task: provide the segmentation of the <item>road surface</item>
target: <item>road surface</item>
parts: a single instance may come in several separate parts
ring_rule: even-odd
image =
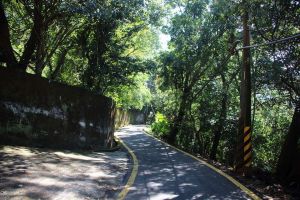
[[[132,200],[141,200],[145,199],[149,200],[172,199],[181,200],[204,199],[251,199],[243,191],[228,180],[202,163],[168,146],[163,143],[156,140],[146,134],[142,131],[146,126],[129,126],[123,128],[116,133],[130,149],[132,149],[138,160],[139,164],[137,175],[134,183],[131,187],[125,199]]]

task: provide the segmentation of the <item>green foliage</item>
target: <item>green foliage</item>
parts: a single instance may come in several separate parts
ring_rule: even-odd
[[[155,136],[162,137],[166,136],[169,131],[170,127],[170,125],[166,117],[162,114],[158,112],[155,115],[155,120],[151,125],[151,129]]]
[[[158,55],[160,48],[158,33],[156,29],[152,27],[146,27],[140,31],[135,34],[128,42],[129,44],[130,42],[129,47],[125,50],[124,55],[129,56],[140,59],[152,59]]]
[[[287,105],[283,102],[277,102],[272,103],[266,100],[256,111],[255,118],[253,136],[254,156],[255,154],[254,164],[258,167],[267,171],[274,171],[274,167],[277,163],[277,159],[279,156],[283,142],[285,136],[288,131],[289,126],[291,122],[291,117],[289,117],[293,115],[293,110]],[[272,95],[276,96],[278,95],[274,94]],[[267,108],[270,106],[271,109]],[[266,105],[270,103],[271,105]]]
[[[152,97],[149,89],[147,86],[148,75],[140,73],[136,75],[132,78],[133,85],[124,85],[117,87],[112,91],[114,92],[109,92],[108,91],[107,96],[112,97],[115,101],[118,107],[126,109],[136,109],[140,110],[144,107],[150,104]]]
[[[239,138],[237,134],[240,94],[240,81],[241,51],[234,51],[241,46],[242,34],[241,29],[242,25],[241,16],[246,5],[252,15],[250,20],[251,34],[251,44],[260,44],[299,33],[298,23],[299,5],[293,1],[270,1],[258,0],[248,2],[226,1],[195,1],[186,1],[170,2],[170,6],[176,11],[169,26],[164,29],[171,37],[169,44],[170,51],[161,54],[157,74],[153,105],[155,110],[164,114],[170,121],[170,136],[173,130],[177,132],[175,144],[187,150],[201,155],[205,157],[211,157],[212,148],[215,143],[215,136],[219,134],[218,146],[215,159],[233,167]],[[297,45],[298,38],[287,42],[263,46],[251,49],[252,61],[252,105],[253,125],[254,129],[252,134],[254,155],[253,164],[263,170],[274,171],[281,149],[283,141],[287,133],[292,116],[293,107],[299,98],[299,76],[300,72],[299,63],[299,45]]]
[[[146,59],[151,59],[158,53],[159,49],[157,27],[160,23],[160,19],[164,12],[161,1],[151,1],[146,3],[140,0],[118,1],[120,0],[112,1],[107,0],[103,1],[88,0],[79,2],[73,1],[58,1],[54,0],[46,1],[41,1],[32,0],[28,1],[5,1],[4,6],[9,24],[11,38],[10,38],[17,60],[21,59],[22,54],[26,49],[33,53],[27,56],[29,61],[25,64],[28,72],[33,73],[73,85],[77,85],[82,86],[89,90],[102,94],[113,92],[114,88],[132,84],[132,77],[140,72],[145,72],[149,66],[149,61]],[[30,40],[31,45],[27,46]]]

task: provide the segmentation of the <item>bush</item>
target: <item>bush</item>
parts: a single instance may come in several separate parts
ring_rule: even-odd
[[[155,135],[161,137],[162,137],[168,134],[170,126],[168,121],[166,117],[162,114],[158,112],[157,112],[155,116],[155,122],[151,124],[151,129],[154,134]]]

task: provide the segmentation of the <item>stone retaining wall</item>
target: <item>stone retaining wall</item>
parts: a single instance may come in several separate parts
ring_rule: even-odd
[[[114,144],[113,138],[114,128],[115,107],[112,99],[100,95],[96,95],[83,89],[62,84],[55,82],[51,82],[47,79],[29,74],[24,74],[2,68],[0,71],[0,143],[23,145],[32,145],[49,147],[94,149],[111,148]]]

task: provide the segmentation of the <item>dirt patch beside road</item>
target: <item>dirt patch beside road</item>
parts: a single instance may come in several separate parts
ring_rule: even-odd
[[[0,199],[90,199],[114,199],[120,189],[128,169],[128,160],[127,153],[123,151],[99,153],[100,152],[85,152],[77,153],[70,151],[58,151],[24,147],[0,146]]]

